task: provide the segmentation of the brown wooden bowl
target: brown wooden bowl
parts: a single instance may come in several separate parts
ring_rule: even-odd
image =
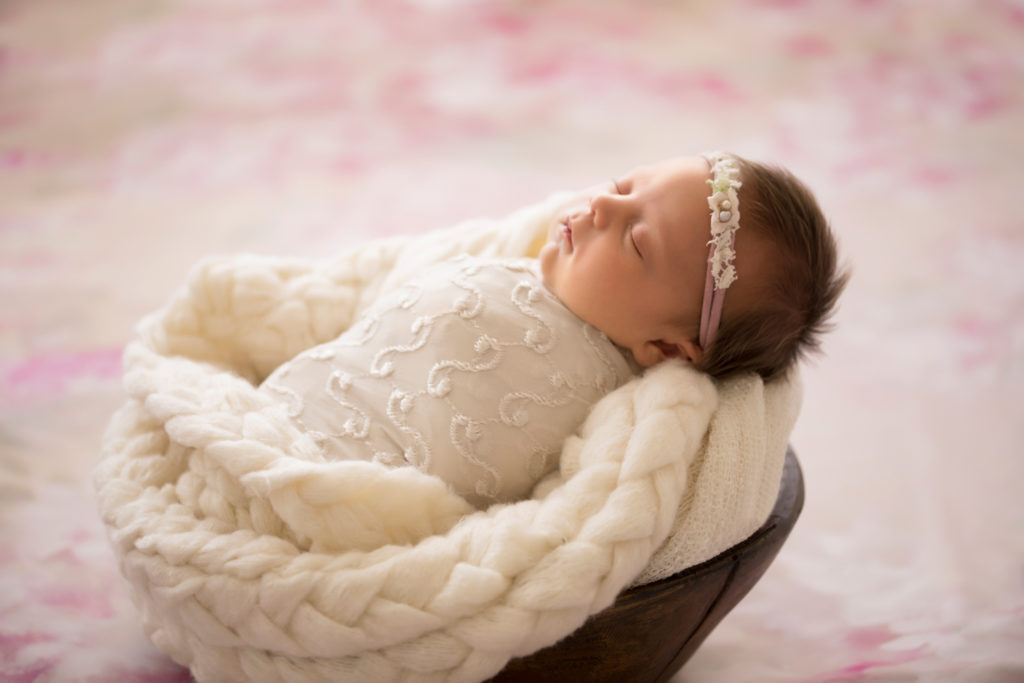
[[[757,582],[778,553],[800,514],[804,499],[804,483],[798,462],[791,448],[787,450],[778,498],[766,522],[750,537],[713,558],[667,578],[624,591],[609,608],[593,616],[578,630],[558,643],[526,657],[513,660],[491,681],[502,683],[519,682],[527,683],[575,681],[621,683],[665,682],[678,671],[714,628]]]

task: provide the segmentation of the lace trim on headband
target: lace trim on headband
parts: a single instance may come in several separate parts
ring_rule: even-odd
[[[707,243],[711,247],[709,256],[710,270],[715,290],[727,289],[737,278],[736,270],[732,262],[735,256],[734,245],[734,234],[740,227],[739,221],[740,217],[738,191],[742,184],[739,179],[740,171],[735,159],[722,152],[713,152],[705,155],[711,167],[712,178],[707,181],[712,189],[712,193],[708,198],[708,204],[711,211],[711,220],[710,224],[711,240]]]

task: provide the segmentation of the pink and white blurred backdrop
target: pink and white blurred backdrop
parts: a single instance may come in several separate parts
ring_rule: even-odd
[[[581,187],[668,155],[720,148],[787,165],[816,189],[855,273],[824,358],[805,369],[806,402],[793,441],[805,469],[808,503],[792,537],[767,575],[678,675],[679,682],[1024,681],[1024,210],[1024,3],[1007,0],[668,1],[278,0],[3,0],[0,4],[0,679],[14,681],[186,681],[190,677],[146,642],[97,518],[89,479],[105,421],[120,402],[119,355],[137,318],[159,306],[203,254],[243,251],[317,256],[384,235],[424,231],[478,215],[499,215],[556,190]]]

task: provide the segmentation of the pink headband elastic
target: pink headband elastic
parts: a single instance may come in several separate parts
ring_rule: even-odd
[[[734,246],[734,236],[739,227],[739,204],[738,191],[742,184],[739,179],[739,168],[734,158],[722,152],[714,152],[702,155],[711,167],[712,178],[707,181],[713,188],[707,202],[711,211],[708,265],[706,275],[698,343],[705,352],[716,337],[721,320],[725,291],[737,278],[735,267],[732,263],[735,255]]]

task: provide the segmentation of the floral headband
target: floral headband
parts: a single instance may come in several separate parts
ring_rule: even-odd
[[[735,232],[740,228],[740,220],[738,191],[742,184],[739,178],[739,168],[735,158],[723,152],[713,152],[702,155],[711,167],[712,178],[707,181],[713,190],[707,201],[711,211],[709,253],[699,333],[699,344],[705,351],[716,337],[721,320],[725,291],[738,278],[732,262],[735,256],[734,245]]]

